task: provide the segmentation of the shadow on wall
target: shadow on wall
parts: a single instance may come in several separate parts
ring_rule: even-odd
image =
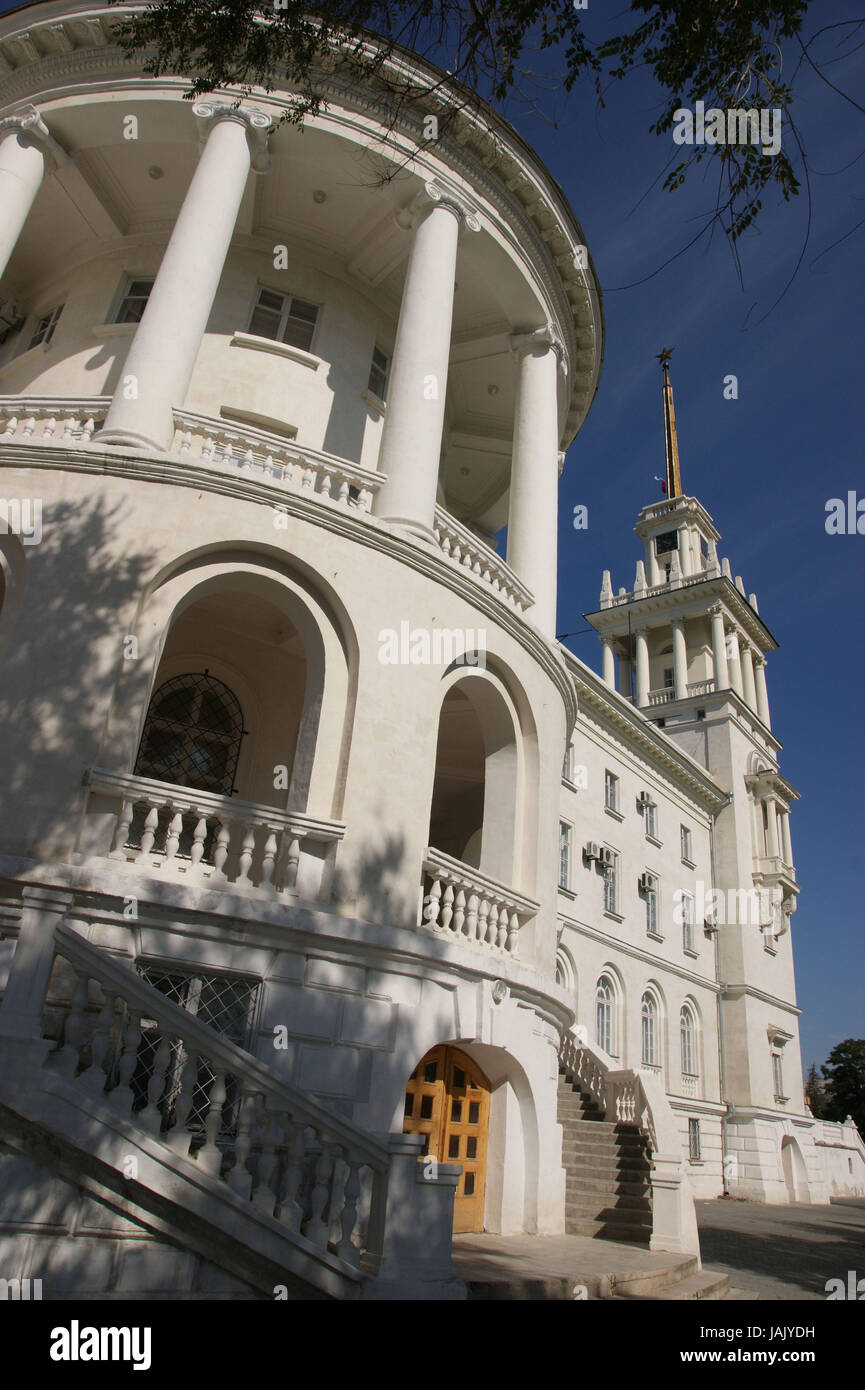
[[[81,776],[95,760],[116,679],[124,659],[124,636],[132,631],[137,605],[154,565],[154,552],[142,544],[134,545],[133,503],[125,500],[111,507],[96,499],[84,502],[58,501],[45,508],[40,543],[26,548],[26,591],[4,646],[0,677],[0,756],[6,793],[0,813],[0,851],[66,858],[73,846],[82,799]],[[142,693],[147,686],[147,673],[141,669]]]
[[[333,881],[332,895],[343,916],[353,916],[389,927],[416,928],[421,882],[421,861],[419,856],[413,871],[406,836],[392,832],[385,838],[362,830],[355,836],[350,825],[346,839],[338,850]],[[378,806],[371,812],[367,824],[375,828],[383,823],[382,808]]]

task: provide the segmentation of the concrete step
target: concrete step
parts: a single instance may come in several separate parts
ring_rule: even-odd
[[[652,1292],[635,1294],[617,1289],[614,1297],[623,1301],[636,1298],[653,1301],[682,1301],[705,1300],[719,1301],[726,1298],[729,1286],[729,1275],[703,1271]]]
[[[598,1192],[611,1193],[616,1195],[647,1196],[651,1195],[651,1185],[648,1179],[641,1181],[619,1180],[614,1177],[611,1181],[604,1177],[581,1173],[573,1174],[566,1172],[566,1192],[576,1195],[583,1191],[589,1194]]]
[[[617,1243],[638,1245],[648,1247],[651,1232],[649,1228],[622,1225],[599,1220],[566,1221],[565,1232],[569,1234],[598,1239],[609,1239]]]
[[[607,1208],[619,1212],[635,1213],[651,1215],[651,1205],[647,1197],[639,1196],[623,1196],[613,1193],[566,1193],[565,1214],[575,1214],[581,1209],[587,1209],[591,1207],[595,1209]]]

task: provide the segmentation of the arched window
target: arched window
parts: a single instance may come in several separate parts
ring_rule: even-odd
[[[608,976],[601,976],[597,982],[596,991],[596,1041],[598,1046],[607,1053],[613,1055],[615,1046],[614,1009],[615,996],[613,986]]]
[[[243,731],[243,716],[238,700],[228,686],[205,672],[175,677],[163,683],[152,697],[134,770],[136,774],[187,787],[228,796],[232,793]]]
[[[656,1000],[651,993],[647,991],[643,994],[641,1004],[642,1040],[642,1064],[648,1066],[659,1066],[658,1031],[658,1008]]]
[[[696,1025],[693,1011],[690,1005],[686,1003],[682,1007],[680,1013],[680,1028],[681,1068],[683,1076],[697,1076],[696,1036]]]

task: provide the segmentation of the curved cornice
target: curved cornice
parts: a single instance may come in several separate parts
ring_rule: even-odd
[[[496,227],[523,261],[529,256],[531,267],[549,302],[550,314],[559,326],[571,368],[569,373],[570,395],[562,443],[566,449],[578,432],[596,393],[603,352],[603,320],[600,290],[579,223],[554,179],[514,129],[476,96],[455,118],[454,124],[435,145],[436,161],[424,157],[422,128],[425,114],[448,108],[445,93],[446,73],[401,49],[390,58],[390,66],[435,89],[415,102],[411,114],[403,110],[395,119],[384,94],[371,83],[361,87],[322,71],[321,84],[325,97],[373,115],[392,137],[398,133],[411,149],[414,169],[434,175],[444,165],[479,191],[501,219]],[[28,97],[54,101],[64,94],[48,85],[66,78],[101,72],[128,88],[140,84],[143,59],[130,60],[113,40],[113,30],[124,17],[141,6],[75,8],[75,6],[28,6],[25,10],[56,9],[53,15],[26,23],[24,10],[13,11],[0,19],[0,107]],[[151,80],[179,93],[188,89],[188,81],[168,75]],[[278,108],[289,103],[275,91],[256,98]],[[448,85],[459,102],[460,88],[453,81]]]
[[[36,449],[22,444],[3,444],[2,465],[106,475],[205,491],[283,509],[290,514],[394,558],[448,588],[488,616],[496,625],[508,632],[540,666],[562,696],[568,728],[577,720],[575,689],[557,649],[488,587],[478,582],[434,550],[399,533],[379,519],[365,514],[363,519],[347,511],[310,500],[308,496],[250,478],[225,476],[186,460],[179,467],[177,458],[166,456],[149,457],[117,448],[103,449],[90,445],[87,450],[40,444]]]

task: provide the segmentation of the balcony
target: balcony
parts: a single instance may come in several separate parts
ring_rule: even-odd
[[[92,823],[109,822],[108,835],[94,824],[92,843],[96,857],[104,857],[178,884],[249,894],[263,898],[296,897],[314,901],[322,895],[323,872],[328,852],[345,836],[343,824],[123,773],[91,768],[85,779],[90,792],[86,814]]]
[[[517,956],[520,929],[539,911],[538,903],[487,877],[475,869],[433,848],[428,848],[424,858],[419,923],[445,939],[468,943],[498,954]]]

